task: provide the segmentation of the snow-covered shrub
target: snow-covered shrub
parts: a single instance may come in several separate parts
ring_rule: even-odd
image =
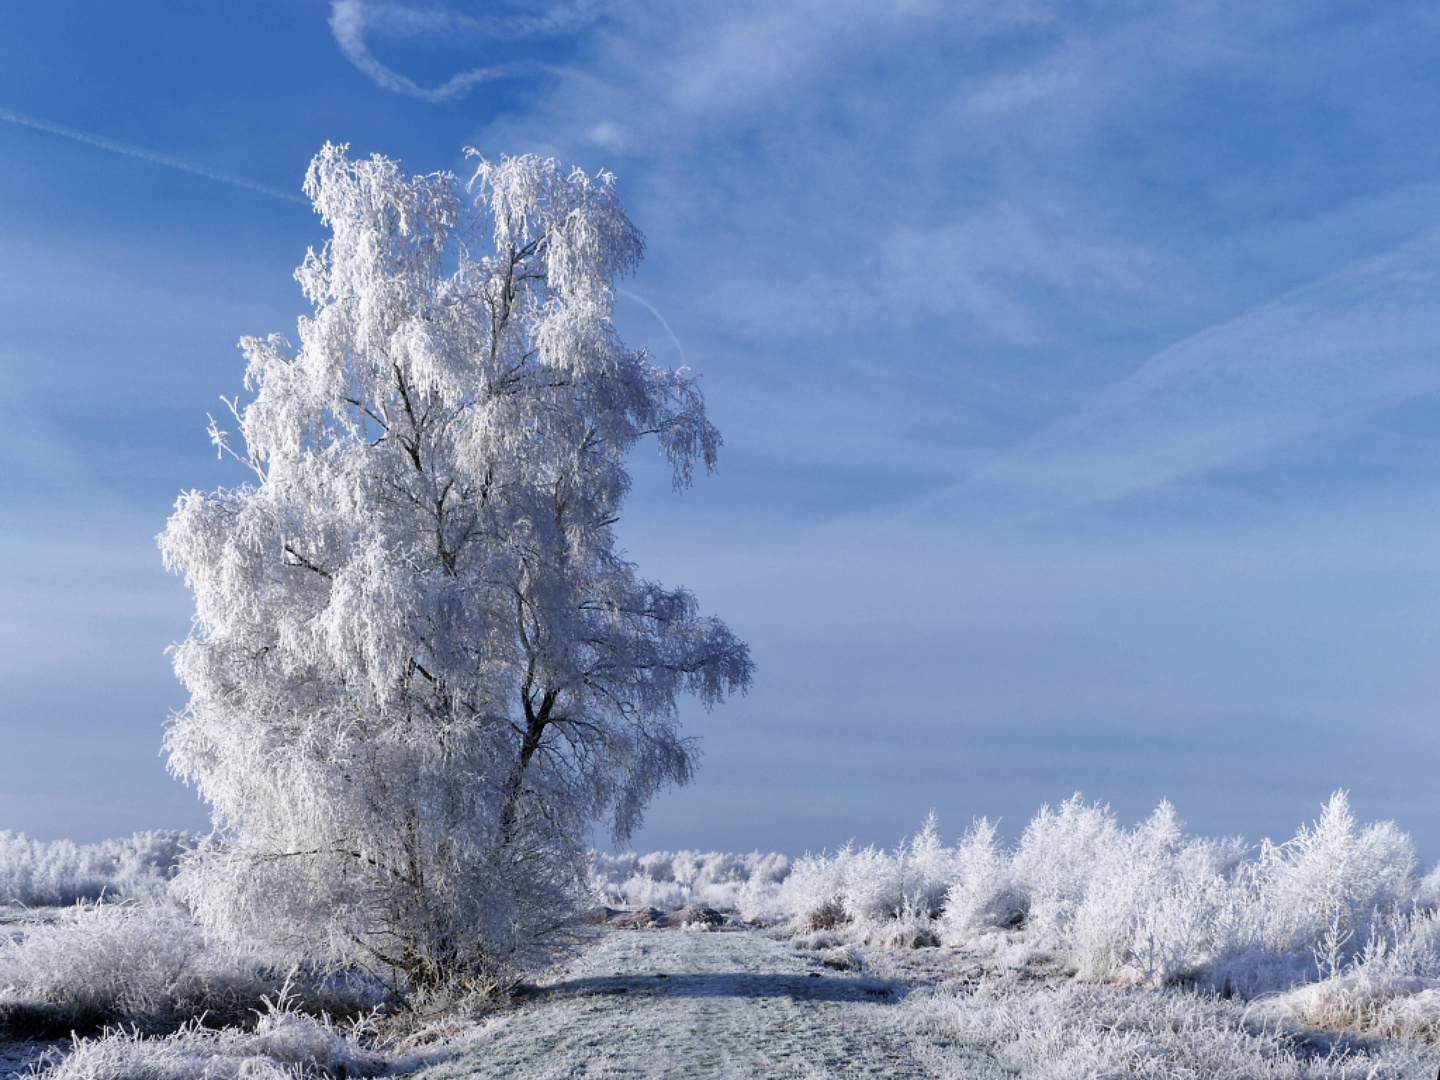
[[[1408,913],[1389,920],[1384,933],[1373,933],[1365,948],[1352,964],[1354,969],[1382,971],[1387,974],[1440,979],[1440,912],[1417,908]]]
[[[1218,939],[1229,922],[1221,916],[1234,898],[1232,875],[1244,857],[1240,841],[1220,843],[1187,838],[1171,804],[1163,801],[1151,817],[1132,831],[1122,831],[1105,858],[1098,863],[1072,919],[1070,954],[1081,976],[1163,984],[1197,977],[1222,947]]]
[[[1067,934],[1071,921],[1098,869],[1120,857],[1121,833],[1108,806],[1085,804],[1078,792],[1054,811],[1047,803],[1025,829],[1012,862],[1014,878],[1028,898],[1027,926],[1036,933]]]
[[[1292,948],[1312,953],[1322,976],[1334,976],[1345,962],[1357,954],[1384,919],[1408,908],[1414,901],[1416,858],[1410,838],[1389,821],[1358,828],[1344,791],[1335,792],[1312,827],[1301,825],[1294,839],[1282,846],[1267,848],[1261,858],[1267,874],[1264,902],[1286,918]]]
[[[653,852],[638,858],[639,867],[645,877],[657,882],[671,882],[675,881],[674,872],[674,857],[670,852]]]
[[[904,903],[902,856],[898,857],[882,849],[868,845],[861,850],[843,849],[834,856],[840,888],[840,898],[845,917],[850,922],[873,923],[896,917]]]
[[[794,864],[784,886],[784,895],[796,928],[803,931],[824,930],[851,923],[874,924],[897,915],[904,902],[899,871],[894,857],[872,845],[858,850],[848,844],[831,855],[806,855]]]
[[[830,930],[848,921],[845,905],[845,868],[853,850],[848,845],[833,856],[807,854],[794,862],[782,888],[783,903],[795,927],[802,931]]]
[[[1383,928],[1374,928],[1364,948],[1340,972],[1263,1000],[1260,1012],[1268,1017],[1345,1031],[1364,1036],[1380,1036],[1440,1042],[1440,915],[1421,908],[1383,920]]]
[[[761,854],[756,852],[748,856],[749,876],[736,895],[736,905],[741,918],[748,922],[769,924],[787,921],[789,917],[783,890],[792,868],[790,858],[778,853]]]
[[[589,855],[590,862],[589,873],[591,891],[597,901],[611,907],[626,906],[623,891],[623,884],[640,873],[639,856],[632,852],[614,854],[592,850]]]
[[[623,883],[620,892],[623,905],[629,907],[653,907],[662,910],[677,910],[688,905],[691,898],[691,890],[683,884],[673,881],[658,881],[646,875],[636,875]]]
[[[66,1032],[122,1023],[150,1033],[167,1030],[203,1014],[213,1022],[246,1022],[265,996],[277,994],[287,976],[256,951],[208,940],[190,916],[176,908],[127,904],[80,904],[48,921],[23,924],[17,936],[0,938],[0,1026],[22,1031]],[[361,980],[342,990],[325,991],[320,983],[306,988],[313,1005],[350,1013],[379,1003],[381,988]]]
[[[620,855],[592,852],[590,867],[591,889],[599,901],[609,906],[634,908],[651,907],[672,911],[698,904],[723,911],[740,911],[748,918],[762,918],[778,911],[777,898],[779,886],[791,870],[787,856],[755,852],[746,854],[688,851],[658,852],[640,856],[630,853]]]
[[[745,919],[786,924],[804,940],[912,946],[940,941],[985,952],[1001,964],[1059,966],[1087,980],[1163,986],[1181,983],[1226,996],[1252,997],[1289,990],[1329,973],[1366,976],[1369,986],[1409,986],[1403,979],[1440,979],[1440,913],[1440,869],[1417,882],[1411,841],[1391,823],[1358,826],[1343,791],[1335,793],[1313,825],[1301,827],[1292,841],[1251,848],[1238,838],[1215,840],[1188,836],[1168,801],[1135,828],[1120,827],[1107,807],[1075,796],[1054,808],[1043,806],[1012,853],[1000,842],[994,824],[979,818],[953,849],[942,845],[933,814],[915,837],[892,850],[847,846],[831,854],[807,855],[791,864],[781,856],[716,856],[688,852],[596,857],[596,877],[608,879],[609,894],[634,907],[665,898],[665,889],[678,889],[669,908],[727,887],[724,880],[749,875],[734,895]]]
[[[113,891],[123,899],[155,901],[165,897],[186,856],[207,846],[205,838],[174,831],[149,831],[137,833],[127,839],[103,842],[99,847],[101,851],[114,854]]]
[[[956,876],[956,852],[945,847],[940,835],[938,815],[931,809],[919,833],[897,847],[895,854],[897,889],[900,900],[897,911],[907,909],[919,912],[932,920],[940,915],[949,889]]]
[[[0,904],[19,904],[29,907],[70,905],[79,900],[116,899],[156,899],[163,897],[184,853],[195,849],[200,841],[187,834],[169,831],[139,832],[128,838],[108,840],[94,845],[77,845],[67,840],[48,842],[34,841],[7,831],[0,831]]]
[[[1434,910],[1425,889],[1440,880],[1440,873],[1417,885],[1411,843],[1391,822],[1358,827],[1343,792],[1337,792],[1316,821],[1283,846],[1266,842],[1255,856],[1239,838],[1218,841],[1187,836],[1168,801],[1134,829],[1120,827],[1107,807],[1075,796],[1053,809],[1046,805],[1029,824],[1012,856],[1000,845],[993,824],[979,819],[952,850],[940,845],[933,817],[915,839],[892,850],[850,848],[797,861],[778,898],[797,932],[841,928],[847,939],[874,944],[917,944],[937,934],[948,944],[979,948],[1004,962],[1060,964],[1086,979],[1164,985],[1182,982],[1220,993],[1247,996],[1288,989],[1354,962],[1367,942],[1387,933],[1391,952],[1408,956],[1402,975],[1439,976],[1440,946],[1417,915],[1400,935],[1396,922],[1407,910]],[[943,908],[937,923],[928,921],[937,906]]]
[[[937,947],[942,943],[935,919],[927,908],[907,903],[898,911],[879,919],[866,920],[856,927],[861,944],[905,948]]]
[[[1440,1042],[1440,981],[1411,976],[1383,975],[1361,970],[1323,979],[1260,1002],[1259,1013],[1271,1018],[1362,1035],[1408,1039],[1433,1043]]]
[[[782,890],[797,928],[809,930],[827,928],[844,923],[854,923],[865,934],[884,937],[883,925],[902,919],[932,921],[941,912],[947,892],[956,874],[955,852],[943,846],[936,817],[932,811],[918,834],[889,851],[871,845],[858,850],[849,844],[832,855],[807,856],[794,864]],[[928,928],[922,938],[939,940],[934,928]]]
[[[947,891],[940,920],[940,933],[946,944],[962,945],[976,934],[990,930],[1011,928],[1022,922],[1028,911],[1028,899],[1014,882],[1008,854],[1001,849],[994,824],[982,817],[974,822],[959,844],[953,859],[953,878]]]
[[[1414,903],[1418,908],[1431,911],[1440,910],[1440,866],[1437,866],[1417,884],[1414,897]]]
[[[705,855],[695,869],[691,881],[693,900],[719,910],[744,910],[748,903],[753,906],[762,896],[775,893],[789,871],[789,859],[778,853],[763,854],[757,851],[746,854],[712,853]],[[677,878],[687,869],[681,859],[696,853],[684,852],[677,854],[676,867]]]

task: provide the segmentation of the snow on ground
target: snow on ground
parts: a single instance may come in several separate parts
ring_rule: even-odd
[[[1286,997],[1247,1002],[1183,989],[1098,984],[1040,956],[1018,964],[958,947],[903,948],[845,943],[828,931],[790,936],[729,921],[719,929],[652,928],[631,917],[642,928],[590,927],[586,945],[569,963],[520,988],[512,1005],[467,1027],[461,1020],[436,1026],[419,1044],[362,1053],[311,1022],[285,1015],[259,1042],[223,1032],[136,1043],[124,1038],[89,1042],[52,1074],[76,1080],[109,1080],[373,1075],[413,1075],[431,1080],[535,1080],[685,1077],[819,1080],[848,1077],[949,1080],[1248,1077],[1281,1080],[1397,1080],[1436,1075],[1440,1046],[1415,1040],[1349,1036],[1296,1023]],[[0,1044],[0,1077],[24,1075],[23,1068],[43,1047]],[[421,1056],[430,1064],[407,1074]]]
[[[920,1060],[900,1008],[906,987],[891,980],[826,966],[815,953],[798,951],[785,942],[753,930],[735,929],[710,932],[671,930],[607,930],[577,963],[528,994],[524,1004],[486,1022],[454,1059],[420,1074],[428,1078],[516,1078],[709,1076],[714,1077],[932,1077]],[[984,1051],[974,1051],[971,1073],[974,1077],[1004,1076]]]
[[[1438,1048],[1403,1040],[1351,1039],[1255,1014],[1245,1003],[1181,991],[1097,986],[1045,965],[1009,969],[959,949],[795,948],[812,942],[734,926],[718,932],[601,929],[585,955],[531,990],[516,1007],[486,1021],[456,1044],[453,1057],[418,1074],[431,1080],[696,1077],[734,1078],[927,1077],[960,1080],[1020,1077],[1054,1080],[1087,1077],[1213,1078],[1226,1077],[1325,1080],[1431,1077],[1440,1065]]]

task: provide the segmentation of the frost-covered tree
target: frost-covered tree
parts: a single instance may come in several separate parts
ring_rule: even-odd
[[[683,488],[697,463],[711,469],[720,440],[693,380],[626,348],[611,325],[612,281],[638,264],[644,242],[621,209],[608,173],[592,177],[531,156],[481,163],[467,187],[447,173],[411,178],[388,159],[353,160],[328,144],[312,162],[305,188],[334,237],[295,274],[315,312],[300,322],[298,349],[279,337],[245,339],[247,404],[231,403],[243,445],[211,423],[212,439],[254,470],[258,481],[230,490],[184,494],[159,541],[168,567],[183,572],[197,602],[193,633],[175,651],[175,666],[192,699],[168,726],[169,766],[209,800],[223,842],[181,875],[192,904],[214,926],[398,972],[410,987],[491,974],[559,922],[584,867],[577,848],[592,823],[606,818],[616,838],[628,836],[658,789],[690,778],[696,750],[677,730],[676,696],[692,692],[708,707],[750,683],[749,650],[722,622],[699,614],[691,594],[643,580],[616,549],[612,529],[628,486],[626,452],[652,434]]]

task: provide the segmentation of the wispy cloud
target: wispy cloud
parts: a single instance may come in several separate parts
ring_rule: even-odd
[[[1440,284],[1440,232],[1427,233],[1379,257],[1359,261],[1168,348],[1018,448],[997,458],[927,504],[997,504],[1033,514],[1119,500],[1236,464],[1372,410],[1440,391]]]
[[[843,471],[888,482],[852,485],[886,506],[970,476],[945,499],[1010,500],[1031,507],[1103,502],[1242,460],[1433,385],[1434,299],[1405,275],[1429,265],[1424,240],[1372,264],[1363,258],[1425,232],[1438,218],[1425,200],[1390,197],[1415,175],[1388,173],[1368,156],[1400,82],[1358,85],[1337,104],[1301,77],[1353,57],[1353,26],[1292,2],[1252,21],[1233,0],[1067,12],[1050,3],[693,3],[642,0],[622,7],[590,38],[587,69],[563,77],[533,113],[503,116],[473,137],[476,145],[536,150],[619,173],[629,207],[652,241],[640,285],[673,326],[722,407],[730,395],[732,443],[809,471],[817,489]],[[1216,382],[1202,395],[1173,365],[1187,365]]]
[[[299,194],[284,191],[265,184],[232,175],[105,137],[33,117],[0,107],[0,120],[67,138],[103,149],[260,193],[275,198],[308,206],[310,202]]]
[[[507,40],[569,32],[592,21],[594,4],[556,5],[539,16],[494,16],[483,21],[443,8],[421,9],[355,0],[333,0],[330,22],[333,37],[346,59],[383,89],[437,104],[462,98],[478,85],[510,77],[532,75],[551,69],[533,60],[519,60],[502,64],[478,66],[456,73],[438,86],[427,88],[375,58],[369,46],[368,36],[376,32],[392,38],[429,38],[462,36]]]

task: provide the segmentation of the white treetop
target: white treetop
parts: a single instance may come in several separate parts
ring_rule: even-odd
[[[315,313],[300,322],[298,350],[279,337],[243,340],[251,402],[231,405],[256,484],[181,497],[160,541],[167,566],[182,572],[197,602],[193,633],[174,653],[177,673],[193,696],[166,735],[172,770],[198,786],[226,843],[187,874],[191,902],[213,923],[318,954],[323,948],[398,972],[413,986],[493,968],[556,920],[586,827],[601,817],[623,839],[659,788],[691,777],[695,748],[677,732],[676,695],[693,692],[709,707],[750,682],[749,650],[719,620],[699,615],[691,594],[643,580],[615,549],[612,528],[629,485],[624,456],[643,436],[654,435],[683,487],[697,462],[711,469],[720,440],[693,380],[624,347],[610,322],[613,280],[638,264],[644,241],[622,212],[609,174],[592,177],[531,156],[481,163],[466,193],[449,173],[410,178],[391,160],[349,161],[344,148],[327,145],[311,164],[305,188],[334,237],[296,271]],[[232,446],[212,420],[211,435],[223,452]]]

